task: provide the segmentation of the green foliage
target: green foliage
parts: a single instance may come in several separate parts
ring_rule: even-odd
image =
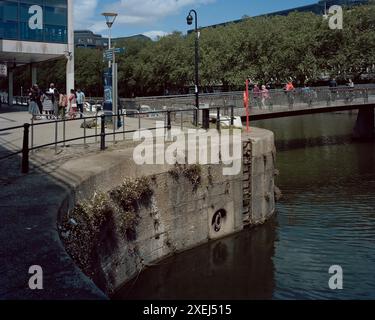
[[[126,179],[123,184],[107,193],[96,193],[89,201],[78,203],[75,207],[64,219],[60,227],[61,235],[67,250],[78,265],[88,276],[94,277],[96,273],[97,252],[102,245],[107,241],[106,236],[116,237],[119,236],[128,241],[132,241],[136,239],[136,227],[140,219],[139,212],[142,206],[148,206],[153,193],[148,178],[141,178],[137,179]]]
[[[226,89],[243,88],[244,79],[249,76],[255,81],[263,83],[273,80],[276,84],[280,84],[290,77],[303,83],[306,79],[317,81],[324,75],[333,75],[340,80],[350,76],[357,79],[370,68],[374,73],[375,57],[375,6],[360,6],[344,11],[344,30],[329,30],[328,21],[319,16],[309,13],[292,13],[286,17],[282,16],[249,18],[242,22],[222,27],[202,29],[199,42],[200,53],[200,81],[202,86],[208,88],[221,84]],[[154,42],[135,39],[118,41],[117,46],[126,48],[126,53],[118,56],[119,68],[119,92],[122,97],[162,94],[166,92],[185,93],[188,87],[194,85],[194,33],[185,36],[177,31]],[[102,73],[106,65],[102,60],[102,51],[87,49],[76,49],[76,84],[84,89],[87,95],[102,96]],[[41,64],[39,76],[43,88],[52,81],[64,88],[65,80],[65,59]],[[19,83],[27,83],[24,69],[18,75]]]

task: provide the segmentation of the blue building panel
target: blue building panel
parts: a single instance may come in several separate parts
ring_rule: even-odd
[[[67,43],[67,28],[68,24],[67,9],[67,0],[7,0],[0,2],[0,39],[43,42],[52,43]]]

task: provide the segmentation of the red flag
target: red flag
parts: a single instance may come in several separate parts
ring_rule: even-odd
[[[244,94],[244,107],[246,111],[246,129],[248,133],[250,130],[249,112],[249,81],[247,78],[246,83],[246,88]]]

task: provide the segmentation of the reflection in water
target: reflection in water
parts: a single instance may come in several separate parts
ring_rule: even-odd
[[[143,272],[135,282],[128,283],[117,295],[118,299],[328,299],[354,299],[375,298],[375,144],[354,142],[350,137],[357,116],[348,114],[324,114],[260,121],[252,125],[274,130],[278,148],[277,166],[281,174],[277,182],[285,197],[278,204],[278,216],[265,226],[235,235],[181,254]],[[331,291],[328,287],[329,267],[337,264],[342,266],[344,273],[344,291]]]
[[[272,258],[274,254],[275,230],[275,221],[270,221],[266,226],[250,231],[246,231],[231,237],[219,240],[173,257],[163,261],[158,265],[145,270],[136,280],[131,281],[116,295],[115,299],[242,299],[246,297],[250,299],[272,299],[274,288],[274,269]]]

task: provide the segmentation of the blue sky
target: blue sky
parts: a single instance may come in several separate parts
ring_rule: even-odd
[[[200,26],[205,26],[224,22],[239,19],[244,15],[252,16],[295,7],[301,6],[318,2],[318,0],[206,0],[108,0],[104,1],[94,0],[75,0],[75,29],[88,29],[106,36],[108,32],[104,19],[100,14],[104,11],[113,11],[119,13],[118,19],[113,27],[113,36],[128,36],[136,34],[144,34],[153,37],[170,33],[174,31],[186,32],[189,28],[186,24],[186,15],[190,9],[196,9],[198,13],[198,21]]]

